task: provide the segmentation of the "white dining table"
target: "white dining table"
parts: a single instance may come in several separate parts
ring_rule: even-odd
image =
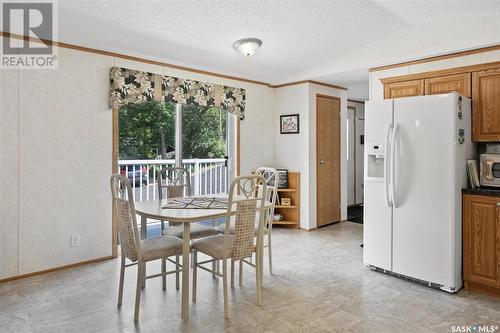
[[[204,209],[174,208],[168,209],[162,208],[168,203],[168,199],[152,200],[139,202],[135,202],[136,214],[141,217],[141,239],[147,239],[147,218],[151,219],[160,220],[183,224],[183,228],[182,283],[182,296],[181,317],[186,321],[189,317],[189,278],[190,256],[190,227],[191,223],[213,219],[226,216],[227,209]]]

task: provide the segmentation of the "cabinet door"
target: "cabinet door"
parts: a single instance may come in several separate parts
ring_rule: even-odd
[[[474,72],[472,78],[472,88],[473,110],[472,118],[473,120],[473,141],[500,142],[500,68],[483,71]]]
[[[424,95],[424,79],[421,80],[415,80],[399,82],[392,83],[388,83],[384,85],[384,99],[393,98]]]
[[[500,283],[499,274],[500,274],[499,267],[498,239],[500,230],[500,207],[496,205],[500,202],[500,197],[494,197],[471,195],[464,195],[463,233],[464,275],[464,280],[494,287],[499,287]]]
[[[425,94],[428,95],[439,94],[443,94],[455,91],[464,96],[469,97],[471,96],[471,73],[463,73],[465,74],[460,74],[443,76],[425,79]]]

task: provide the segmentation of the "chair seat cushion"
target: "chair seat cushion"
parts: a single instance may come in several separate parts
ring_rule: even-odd
[[[161,237],[153,238],[149,239],[141,240],[142,257],[142,261],[150,261],[159,259],[164,258],[175,255],[182,255],[182,249],[183,243],[181,239],[175,237],[169,236],[165,236]]]
[[[190,228],[190,239],[197,239],[205,237],[214,235],[218,235],[218,231],[210,227],[197,223],[191,223]],[[165,230],[165,234],[169,236],[173,236],[182,239],[183,237],[183,228],[185,227],[182,224],[170,226]]]
[[[223,234],[225,231],[226,224],[224,223],[221,224],[214,228],[218,232]],[[234,222],[231,226],[230,224],[230,234],[234,234],[235,228]],[[255,235],[257,235],[258,231],[258,224],[256,224],[255,227]],[[264,228],[264,234],[266,234],[268,233],[268,229],[266,228]]]
[[[211,236],[200,239],[194,241],[191,248],[195,250],[203,253],[215,259],[222,259],[224,252],[224,235],[218,234],[220,235]],[[233,246],[234,236],[230,235],[228,239],[228,253],[227,258],[233,257]],[[252,251],[255,252],[255,245],[252,245],[253,248]]]

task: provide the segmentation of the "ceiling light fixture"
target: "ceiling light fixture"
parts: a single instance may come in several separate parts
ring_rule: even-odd
[[[245,38],[237,41],[233,44],[233,48],[241,54],[245,56],[250,56],[256,53],[262,44],[262,41],[256,38]]]

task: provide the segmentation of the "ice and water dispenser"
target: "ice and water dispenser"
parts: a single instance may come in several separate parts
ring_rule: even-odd
[[[367,177],[379,178],[383,179],[384,175],[384,157],[385,155],[384,146],[380,144],[367,144],[365,149],[367,149]]]

